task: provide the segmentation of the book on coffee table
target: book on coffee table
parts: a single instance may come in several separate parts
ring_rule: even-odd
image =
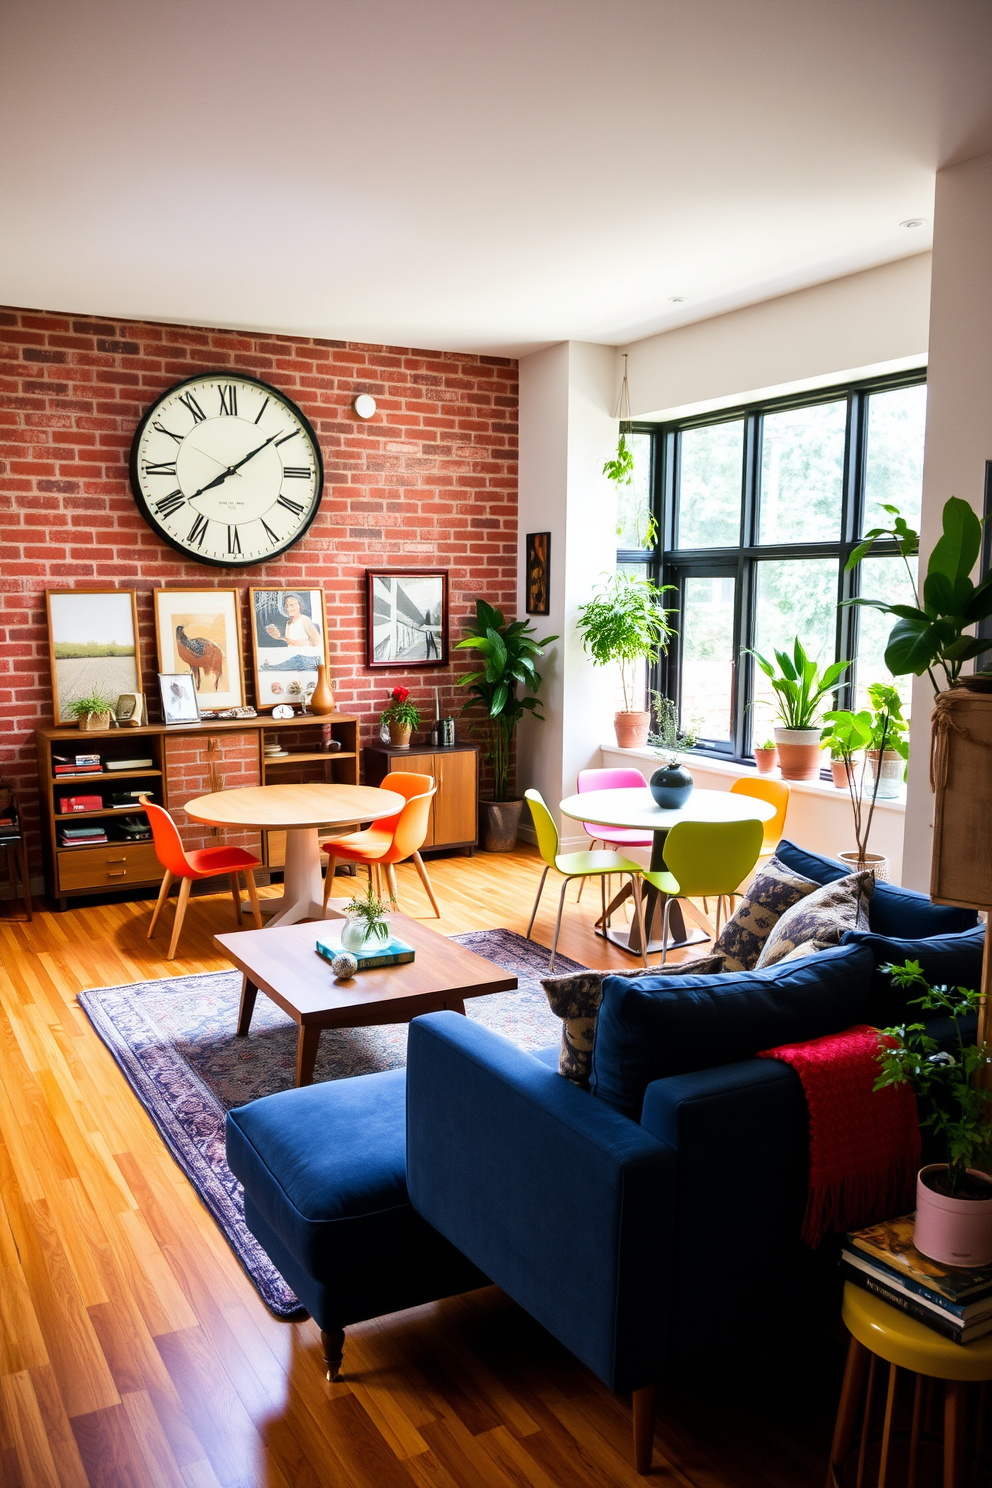
[[[415,948],[391,935],[388,940],[374,942],[374,948],[347,952],[355,957],[359,971],[411,963],[415,960]],[[316,937],[316,953],[329,962],[346,949],[341,944],[339,931],[337,936],[326,935]]]

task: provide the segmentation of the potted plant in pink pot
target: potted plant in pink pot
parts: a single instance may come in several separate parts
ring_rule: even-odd
[[[956,1046],[951,1053],[941,1049],[922,1023],[909,1023],[881,1031],[878,1057],[881,1068],[875,1089],[907,1082],[913,1088],[921,1108],[921,1126],[930,1128],[946,1145],[947,1161],[923,1166],[918,1175],[914,1245],[923,1254],[948,1266],[975,1267],[992,1263],[992,1177],[982,1170],[992,1161],[992,1092],[987,1083],[992,1056],[989,1045],[966,1042],[960,1031],[960,1019],[978,1011],[981,994],[963,988],[933,987],[925,980],[919,962],[907,961],[904,965],[887,967],[897,987],[919,989],[921,995],[911,1001],[925,1012],[950,1017],[956,1031]]]

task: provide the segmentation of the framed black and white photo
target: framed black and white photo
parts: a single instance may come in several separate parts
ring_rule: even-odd
[[[367,666],[377,668],[397,668],[446,665],[448,661],[448,570],[367,570]]]
[[[158,673],[163,719],[165,724],[188,724],[200,721],[200,712],[194,680],[190,672],[180,673]]]

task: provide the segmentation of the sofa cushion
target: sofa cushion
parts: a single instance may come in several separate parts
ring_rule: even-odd
[[[594,1095],[638,1120],[645,1090],[656,1079],[741,1061],[755,1056],[760,1050],[840,1031],[865,1019],[870,1002],[874,957],[866,946],[839,946],[814,957],[762,970],[703,976],[634,979],[616,975],[606,978],[597,1028],[590,1088]]]
[[[933,904],[926,895],[881,880],[876,886],[869,909],[869,930],[885,936],[919,938],[959,932],[973,928],[978,922],[977,912],[957,907]],[[810,852],[783,838],[776,850],[776,856],[791,868],[822,884],[840,879],[849,873],[849,866]]]
[[[840,944],[845,930],[868,930],[868,907],[874,887],[874,876],[869,870],[821,886],[801,899],[780,917],[766,939],[756,966],[760,970],[786,958],[816,953]]]
[[[585,970],[553,978],[545,978],[541,980],[552,1012],[562,1020],[562,1037],[558,1067],[559,1073],[584,1088],[588,1088],[597,1019],[603,980],[612,973],[606,971]],[[645,976],[699,974],[714,974],[723,970],[724,958],[720,955],[713,955],[692,961],[631,971],[630,977]]]
[[[773,856],[743,892],[741,902],[714,944],[714,950],[725,956],[725,971],[754,970],[768,936],[782,915],[800,900],[818,888],[818,882],[805,876]]]
[[[919,995],[919,989],[901,989],[895,986],[890,975],[880,968],[890,964],[898,965],[910,960],[919,962],[926,978],[933,985],[962,986],[972,990],[980,986],[985,935],[985,927],[981,924],[970,930],[920,939],[885,937],[872,932],[850,931],[845,933],[842,943],[866,946],[876,960],[873,981],[874,1012],[869,1021],[879,1026],[888,1026],[911,1017],[915,1021],[923,1019],[920,1008],[910,1006],[911,1000]]]

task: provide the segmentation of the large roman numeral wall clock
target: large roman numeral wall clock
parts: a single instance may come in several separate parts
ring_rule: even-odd
[[[135,433],[130,456],[130,481],[138,509],[155,532],[180,553],[201,563],[224,567],[245,567],[269,561],[299,541],[317,515],[323,488],[323,463],[315,432],[301,410],[281,391],[245,374],[219,372],[187,378],[163,394],[146,413]]]

